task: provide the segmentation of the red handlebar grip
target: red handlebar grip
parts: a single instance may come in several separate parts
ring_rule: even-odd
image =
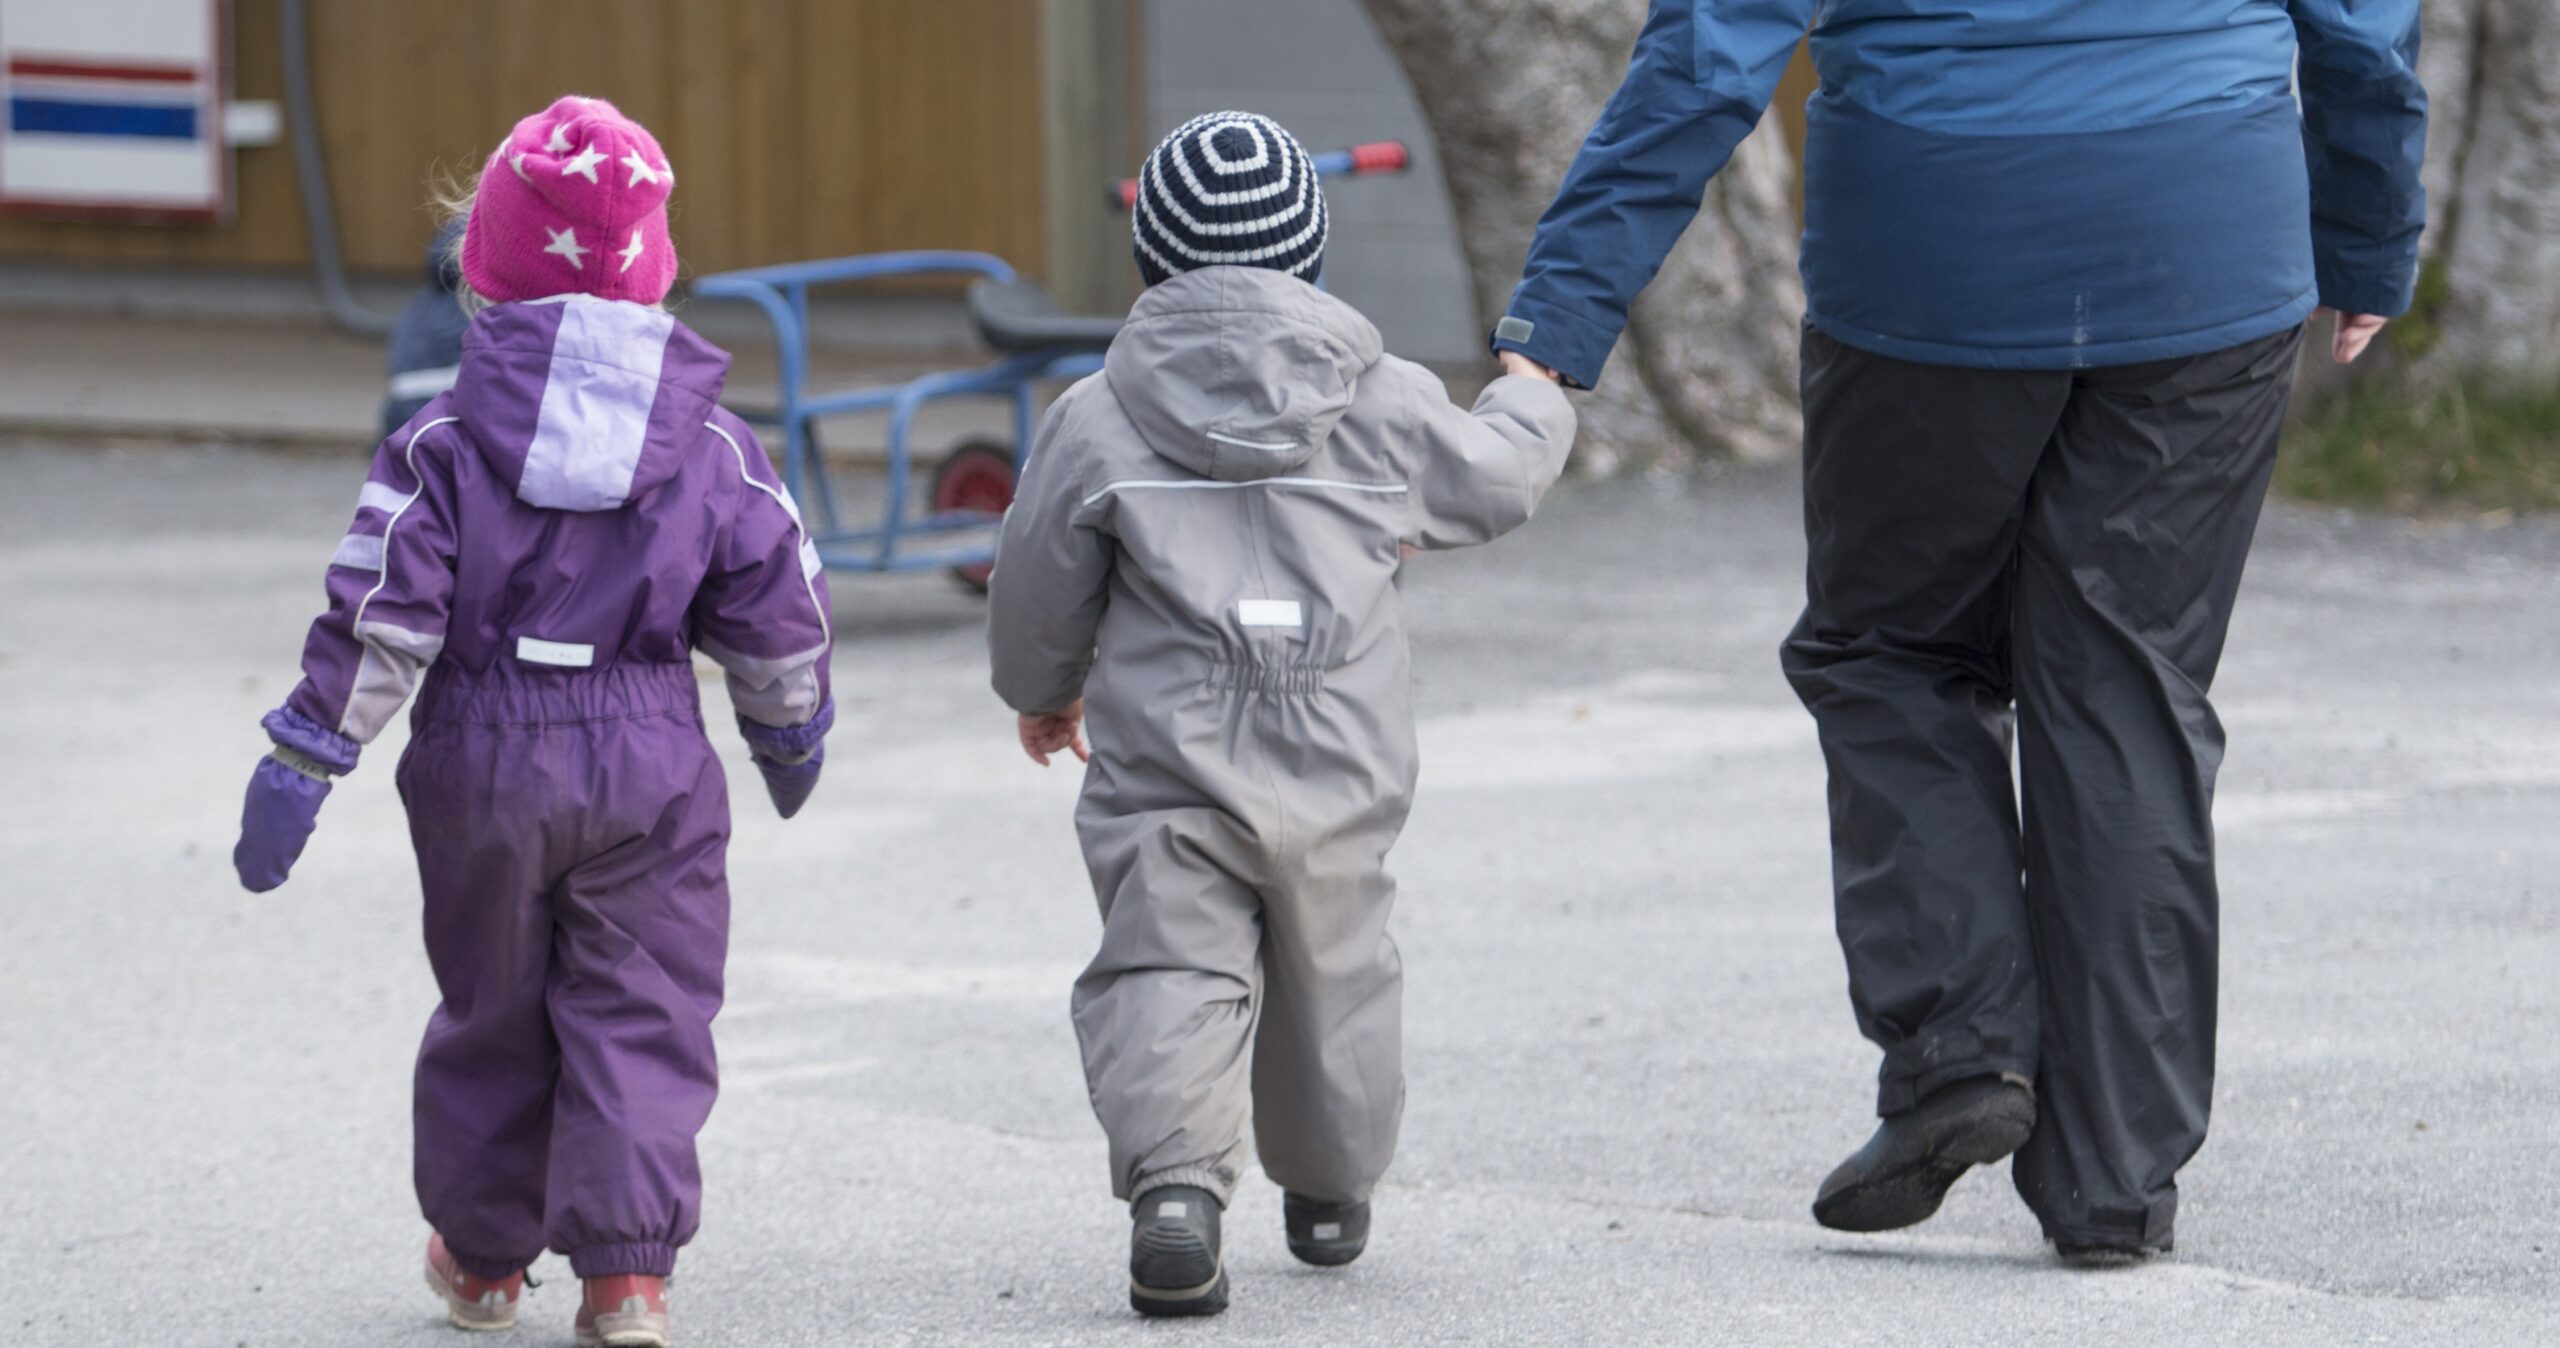
[[[1350,148],[1354,173],[1363,174],[1377,172],[1401,172],[1409,166],[1410,158],[1408,148],[1401,142],[1389,141],[1356,145]]]
[[[1381,173],[1400,173],[1410,167],[1411,156],[1407,146],[1398,140],[1353,145],[1346,152],[1351,158],[1350,171],[1354,176]],[[1113,181],[1107,185],[1108,200],[1113,207],[1124,212],[1134,209],[1139,195],[1139,181],[1135,177]]]

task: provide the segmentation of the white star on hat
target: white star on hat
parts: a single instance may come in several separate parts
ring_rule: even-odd
[[[607,159],[601,151],[590,146],[580,149],[576,156],[563,165],[561,175],[581,174],[592,183],[598,182],[597,166]]]
[[[565,123],[555,125],[545,148],[549,153],[558,154],[568,152],[571,147],[567,137]]]
[[[567,258],[574,269],[583,269],[583,255],[591,250],[578,243],[573,226],[554,231],[545,226],[546,231],[551,237],[551,243],[542,251]]]
[[[521,179],[529,181],[525,168],[526,153],[519,152],[513,154],[509,161],[514,172]]]
[[[630,169],[630,177],[625,187],[634,186],[644,181],[655,183],[661,180],[660,172],[648,164],[636,148],[626,153],[619,162]]]
[[[643,231],[636,227],[632,233],[627,247],[618,253],[622,260],[620,270],[626,273],[642,254],[644,247]]]

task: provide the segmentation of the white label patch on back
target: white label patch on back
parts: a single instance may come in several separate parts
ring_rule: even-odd
[[[587,668],[593,665],[594,649],[592,645],[553,642],[520,635],[516,645],[516,657],[522,662],[570,668]]]
[[[1241,624],[1249,628],[1300,628],[1303,624],[1301,603],[1293,600],[1247,599],[1238,602],[1238,617]]]
[[[1164,1218],[1181,1218],[1187,1216],[1188,1206],[1186,1201],[1173,1200],[1159,1203],[1156,1209],[1156,1216]]]

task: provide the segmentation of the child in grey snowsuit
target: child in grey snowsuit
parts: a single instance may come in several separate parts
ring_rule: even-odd
[[[1097,375],[1072,386],[1051,409],[1006,522],[992,586],[992,676],[1035,760],[1093,741],[1076,823],[1104,920],[1100,948],[1071,999],[1092,1099],[1109,1140],[1115,1194],[1133,1202],[1132,1305],[1149,1314],[1209,1314],[1227,1304],[1217,1219],[1237,1182],[1249,1109],[1264,1170],[1283,1188],[1290,1249],[1308,1263],[1346,1264],[1364,1248],[1370,1192],[1391,1159],[1401,1114],[1400,959],[1386,928],[1394,890],[1383,863],[1406,818],[1418,768],[1397,577],[1404,552],[1484,543],[1523,523],[1563,467],[1576,418],[1556,385],[1530,376],[1499,378],[1467,413],[1423,367],[1384,354],[1372,323],[1314,285],[1325,237],[1324,202],[1303,148],[1271,121],[1229,112],[1186,124],[1149,157],[1135,214],[1136,254],[1148,283]]]

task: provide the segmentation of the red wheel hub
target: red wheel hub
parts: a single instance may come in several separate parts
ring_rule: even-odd
[[[966,512],[1000,517],[1013,501],[1017,478],[1011,454],[990,445],[968,445],[955,450],[936,471],[931,488],[933,510],[937,513]],[[953,568],[955,575],[965,583],[984,591],[994,570],[991,564],[980,563]]]
[[[940,477],[933,506],[938,511],[970,511],[1001,515],[1011,502],[1014,494],[1014,474],[1009,460],[995,460],[993,455],[972,454]]]

